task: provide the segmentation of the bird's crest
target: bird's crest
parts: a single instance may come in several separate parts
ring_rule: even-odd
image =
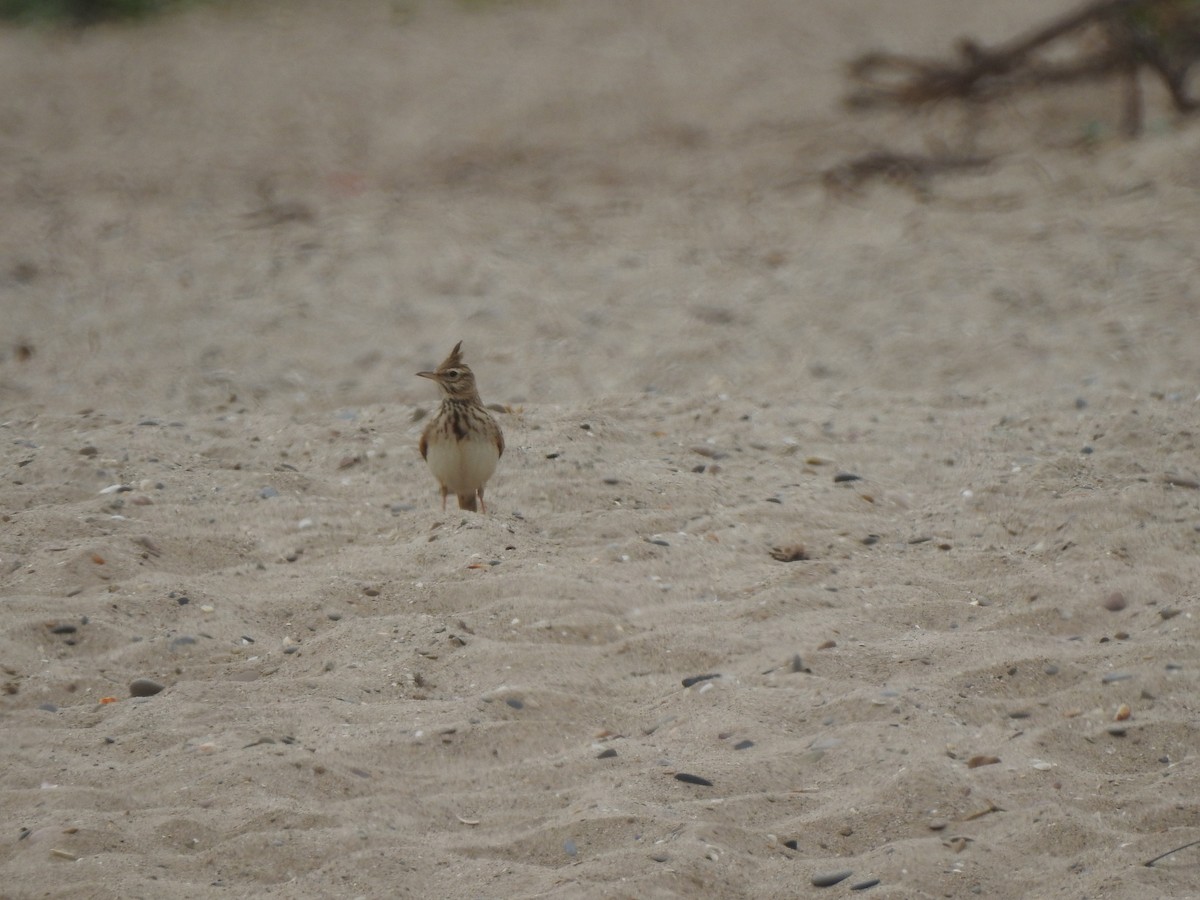
[[[462,341],[460,340],[454,347],[448,356],[439,366],[439,370],[463,365],[462,352]]]

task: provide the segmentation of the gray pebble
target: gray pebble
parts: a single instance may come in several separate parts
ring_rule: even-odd
[[[612,748],[606,748],[597,755],[596,759],[604,759],[613,758],[618,755],[616,750]]]
[[[1120,591],[1114,591],[1107,596],[1103,603],[1104,608],[1112,612],[1120,611],[1126,608],[1127,604],[1125,596]]]
[[[573,857],[577,855],[577,847],[575,843],[572,839],[567,839],[564,843],[563,848],[567,855]]]
[[[278,496],[279,492],[273,486],[266,486],[261,489],[258,494],[261,499],[269,499]]]
[[[880,879],[874,878],[852,884],[849,890],[856,891],[865,890],[880,884]]]
[[[37,708],[40,710],[50,712],[57,712],[58,708],[55,704],[47,702],[47,703],[40,704]]]
[[[1106,673],[1102,678],[1102,683],[1113,683],[1132,679],[1134,675],[1128,673],[1111,672],[1113,673]]]
[[[147,697],[155,695],[165,689],[164,686],[148,678],[139,678],[130,683],[129,689],[131,697]]]
[[[754,746],[754,741],[746,739],[741,741],[734,745],[734,750],[741,750],[748,749]]]

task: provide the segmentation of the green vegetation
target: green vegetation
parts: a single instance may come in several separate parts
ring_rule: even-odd
[[[183,5],[189,0],[0,0],[0,21],[8,21],[23,24],[58,24],[84,26],[110,21],[122,21],[141,20]]]

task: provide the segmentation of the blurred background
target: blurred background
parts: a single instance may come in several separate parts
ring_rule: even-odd
[[[7,0],[0,38],[0,305],[0,404],[9,409],[127,408],[137,413],[248,404],[288,410],[425,399],[412,376],[462,338],[490,401],[550,403],[609,393],[736,391],[770,397],[819,381],[818,390],[981,390],[1016,367],[1026,387],[1071,389],[1122,361],[1156,381],[1193,378],[1169,352],[1195,336],[1146,304],[1195,302],[1193,236],[1177,231],[1199,183],[1195,130],[1149,73],[1144,75],[1144,126],[1136,142],[1121,135],[1126,88],[1116,77],[1002,94],[983,103],[956,99],[848,110],[850,61],[875,50],[957,61],[961,36],[993,48],[1076,8],[1071,2],[916,0],[901,10],[888,0],[634,3],[366,0],[266,3]],[[922,160],[977,158],[979,166],[921,173]],[[860,184],[847,166],[874,153],[886,163]]]

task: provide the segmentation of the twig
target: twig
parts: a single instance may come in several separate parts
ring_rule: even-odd
[[[882,151],[870,153],[826,170],[822,177],[825,186],[835,192],[848,192],[856,189],[869,179],[878,177],[906,184],[920,194],[927,194],[932,176],[944,172],[984,168],[992,162],[990,157],[959,155],[945,155],[927,156]]]
[[[1189,848],[1193,846],[1200,845],[1200,840],[1195,840],[1161,854],[1142,864],[1147,867],[1150,867],[1160,860],[1181,850]]]

